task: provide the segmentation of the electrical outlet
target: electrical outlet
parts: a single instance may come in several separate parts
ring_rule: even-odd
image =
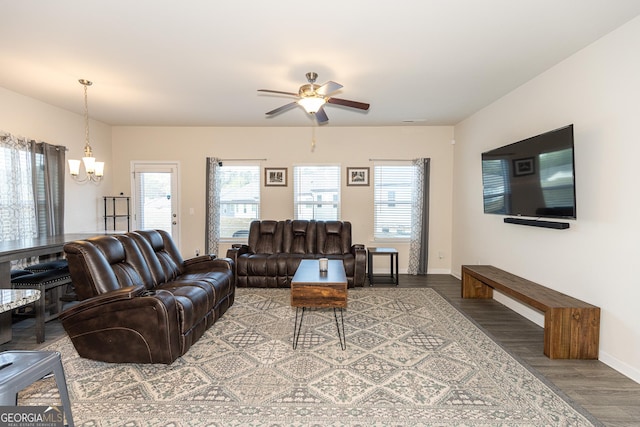
[[[198,256],[200,255],[200,250],[198,249],[195,250],[195,255]]]

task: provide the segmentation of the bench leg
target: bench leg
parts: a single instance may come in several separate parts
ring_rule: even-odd
[[[489,299],[493,298],[493,288],[492,288],[481,281],[470,275],[466,273],[463,273],[461,291],[461,298],[476,298]]]
[[[598,359],[599,345],[600,308],[551,308],[545,314],[544,341],[544,354],[551,359]]]

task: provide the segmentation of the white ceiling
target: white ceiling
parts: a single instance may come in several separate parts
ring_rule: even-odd
[[[640,14],[640,0],[325,0],[321,2],[293,0],[54,0],[0,0],[0,87],[79,113],[83,111],[82,86],[76,81],[81,77],[95,82],[89,89],[90,117],[114,125],[189,126],[309,126],[314,121],[299,107],[268,119],[264,113],[292,101],[286,97],[258,94],[257,89],[271,89],[294,92],[306,82],[305,72],[317,71],[320,84],[332,79],[345,87],[335,96],[372,104],[368,113],[333,105],[326,106],[330,126],[372,126],[401,125],[409,119],[420,125],[453,125]]]

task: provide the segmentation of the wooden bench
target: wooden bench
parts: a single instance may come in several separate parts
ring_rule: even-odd
[[[544,313],[544,354],[551,359],[598,359],[599,339],[600,308],[499,269],[493,266],[481,265],[463,265],[462,270],[462,298],[492,298],[495,289]]]

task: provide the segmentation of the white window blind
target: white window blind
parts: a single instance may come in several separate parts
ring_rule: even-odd
[[[172,217],[172,207],[171,170],[164,172],[151,172],[143,171],[136,173],[137,195],[136,205],[137,209],[136,217],[137,221],[137,228],[142,229],[161,229],[171,233]]]
[[[340,220],[340,166],[330,165],[302,165],[293,167],[294,193],[294,218],[308,220]]]
[[[411,233],[412,201],[415,179],[413,165],[374,165],[374,239],[410,239]]]
[[[247,239],[249,228],[251,221],[260,219],[260,165],[229,165],[225,164],[220,169],[220,238],[229,239],[239,238]]]

